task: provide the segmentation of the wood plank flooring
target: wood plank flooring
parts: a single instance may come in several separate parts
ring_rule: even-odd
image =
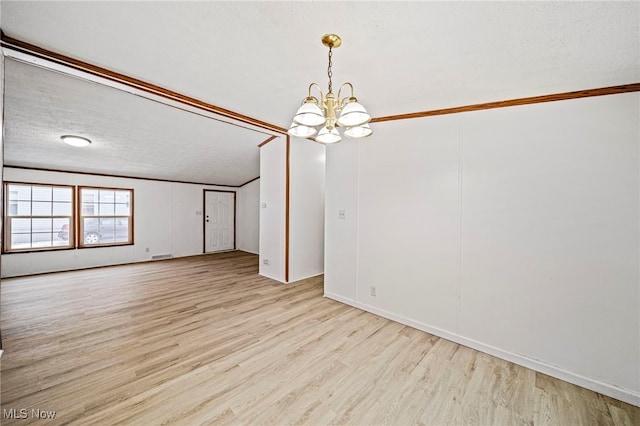
[[[244,425],[291,424],[409,425],[640,425],[640,409],[570,384],[322,297],[322,276],[286,285],[258,276],[257,255],[233,252],[164,261],[3,280],[1,287],[1,321],[5,352],[1,365],[3,424],[164,425],[232,424]],[[55,410],[54,420],[35,419],[33,409],[44,415]]]

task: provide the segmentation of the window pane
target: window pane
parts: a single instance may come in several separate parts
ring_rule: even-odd
[[[101,238],[99,220],[96,218],[83,218],[83,238],[84,244],[97,244],[101,242]]]
[[[97,229],[99,225],[99,220],[96,218],[85,218],[83,220],[83,224],[84,230],[86,233],[87,229],[89,229],[94,228],[92,229]]]
[[[52,203],[50,202],[34,201],[32,204],[32,215],[35,216],[51,216],[52,214]]]
[[[115,202],[117,203],[130,204],[130,191],[115,191]]]
[[[69,244],[68,240],[63,240],[59,238],[58,238],[56,233],[54,233],[53,236],[53,241],[52,245],[56,247],[67,246],[69,246]]]
[[[26,233],[31,233],[31,219],[13,218],[11,220],[11,234]]]
[[[32,232],[35,233],[51,233],[52,231],[52,219],[42,219],[38,218],[38,219],[34,218],[33,220],[32,218]]]
[[[52,199],[52,189],[51,187],[39,186],[33,186],[32,189],[32,200],[37,201],[51,201]]]
[[[11,249],[26,249],[31,248],[31,234],[15,234],[11,233]]]
[[[101,242],[106,243],[113,243],[115,234],[115,224],[116,220],[113,218],[100,218],[100,226]]]
[[[31,202],[29,201],[17,201],[16,211],[16,215],[19,216],[30,216],[31,214]]]
[[[129,222],[128,218],[118,218],[116,220],[115,227],[114,242],[129,242]]]
[[[69,202],[69,204],[72,200],[72,188],[63,188],[55,187],[57,188],[53,188],[53,201],[65,202]]]
[[[93,216],[98,214],[98,204],[96,203],[83,203],[82,206],[82,210],[81,214],[84,216]]]
[[[130,209],[128,204],[116,204],[115,207],[115,215],[118,216],[126,216],[130,215]]]
[[[99,213],[100,216],[114,216],[115,214],[115,208],[114,204],[108,204],[100,203],[99,208],[100,208]]]
[[[52,233],[32,233],[32,248],[52,247]]]
[[[31,186],[17,185],[9,184],[8,189],[10,200],[31,200]]]
[[[98,200],[98,190],[97,190],[82,188],[81,191],[81,202],[84,203],[88,203],[97,202]]]
[[[111,190],[100,190],[99,193],[99,199],[100,203],[114,203],[115,201],[115,194],[114,196],[115,191]]]
[[[70,202],[54,202],[53,205],[53,215],[56,216],[71,216],[72,214],[72,206]]]
[[[53,220],[54,243],[58,242],[57,246],[58,245],[64,245],[68,244],[70,233],[70,219],[66,218],[57,218]]]

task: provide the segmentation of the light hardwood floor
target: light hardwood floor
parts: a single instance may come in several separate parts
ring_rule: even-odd
[[[640,425],[640,409],[573,385],[322,297],[322,276],[285,286],[257,275],[257,257],[242,251],[157,262],[2,280],[1,321],[5,352],[1,365],[3,424],[161,425],[234,424],[339,424],[518,425]],[[54,421],[33,419],[31,409],[57,412]],[[28,418],[21,420],[6,419],[13,413],[20,417],[24,408]]]

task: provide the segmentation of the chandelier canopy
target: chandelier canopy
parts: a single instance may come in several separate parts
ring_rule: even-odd
[[[341,46],[341,38],[334,34],[325,34],[322,38],[322,43],[329,48],[328,63],[328,93],[324,96],[319,85],[315,83],[310,84],[307,96],[298,110],[288,131],[289,135],[305,138],[309,138],[317,134],[314,141],[325,144],[341,142],[342,137],[338,131],[337,127],[345,128],[343,135],[352,138],[360,138],[369,136],[373,133],[368,123],[372,118],[354,96],[353,84],[346,82],[340,87],[337,97],[332,93],[332,49]],[[341,99],[341,92],[345,87],[349,87],[351,96]],[[321,93],[319,99],[311,94],[313,86]]]

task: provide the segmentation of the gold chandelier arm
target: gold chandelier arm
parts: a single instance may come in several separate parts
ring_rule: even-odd
[[[308,96],[311,97],[312,97],[311,92],[313,87],[315,86],[318,90],[320,93],[320,99],[319,103],[323,102],[324,100],[324,99],[323,93],[319,85],[315,83],[311,83],[309,86],[308,91]]]
[[[353,85],[349,82],[345,82],[347,83],[342,84],[338,92],[338,95],[339,105],[342,105],[346,99],[353,98],[354,96],[354,90]],[[341,93],[342,89],[346,86],[350,86],[349,87],[351,91],[351,96],[349,97],[341,98]]]

